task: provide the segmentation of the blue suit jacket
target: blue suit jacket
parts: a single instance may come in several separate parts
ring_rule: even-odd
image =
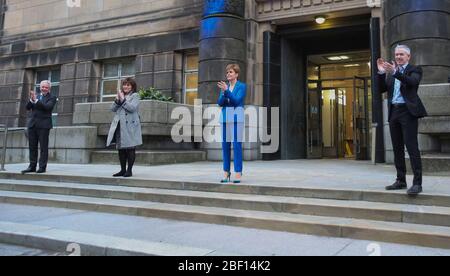
[[[221,123],[233,123],[235,122],[240,123],[244,123],[244,109],[246,94],[246,84],[239,81],[238,80],[232,93],[228,90],[222,92],[218,100],[218,105],[222,107],[222,114]]]

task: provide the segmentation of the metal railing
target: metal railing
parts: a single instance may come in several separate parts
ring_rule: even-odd
[[[0,125],[0,129],[4,129],[4,140],[2,153],[2,157],[0,171],[6,171],[5,168],[6,157],[7,143],[8,127],[5,125]]]
[[[0,124],[0,133],[3,129],[4,131],[4,139],[2,147],[2,153],[0,163],[0,171],[6,171],[5,166],[6,160],[6,156],[8,141],[8,134],[9,132],[18,131],[22,131],[25,129],[21,128],[8,128],[8,126],[3,124]]]

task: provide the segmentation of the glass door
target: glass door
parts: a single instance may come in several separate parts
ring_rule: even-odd
[[[307,145],[308,143],[307,153],[308,159],[321,159],[323,156],[322,126],[322,117],[321,113],[322,105],[322,100],[321,81],[313,81],[309,80],[308,83],[308,131],[307,135],[308,139]]]
[[[338,89],[337,100],[337,109],[338,125],[337,130],[338,128],[338,158],[345,158],[346,156],[346,140],[347,132],[346,134],[347,124],[346,110],[347,100],[347,92],[345,88],[340,88]]]
[[[353,109],[354,131],[354,150],[357,160],[369,160],[370,156],[369,129],[368,89],[367,79],[363,78],[355,77],[354,80],[354,94]]]
[[[339,126],[339,117],[337,101],[337,88],[323,88],[322,91],[322,131],[323,153],[323,157],[328,158],[338,158],[338,152],[339,144],[338,146]]]

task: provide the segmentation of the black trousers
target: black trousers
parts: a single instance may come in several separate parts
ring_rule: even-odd
[[[50,129],[42,129],[33,127],[28,129],[29,151],[30,167],[36,168],[38,159],[38,143],[40,147],[39,168],[46,168],[48,160],[48,151],[49,137]]]
[[[394,153],[396,170],[397,170],[397,180],[406,182],[405,144],[410,157],[411,165],[414,175],[413,185],[422,185],[422,166],[421,155],[418,144],[418,118],[411,115],[406,106],[395,107],[393,106],[390,122],[390,130]]]

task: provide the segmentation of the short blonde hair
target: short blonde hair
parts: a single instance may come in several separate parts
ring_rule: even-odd
[[[237,64],[230,64],[228,65],[227,65],[226,69],[227,73],[229,70],[233,70],[236,74],[239,74],[240,72],[240,66]]]

